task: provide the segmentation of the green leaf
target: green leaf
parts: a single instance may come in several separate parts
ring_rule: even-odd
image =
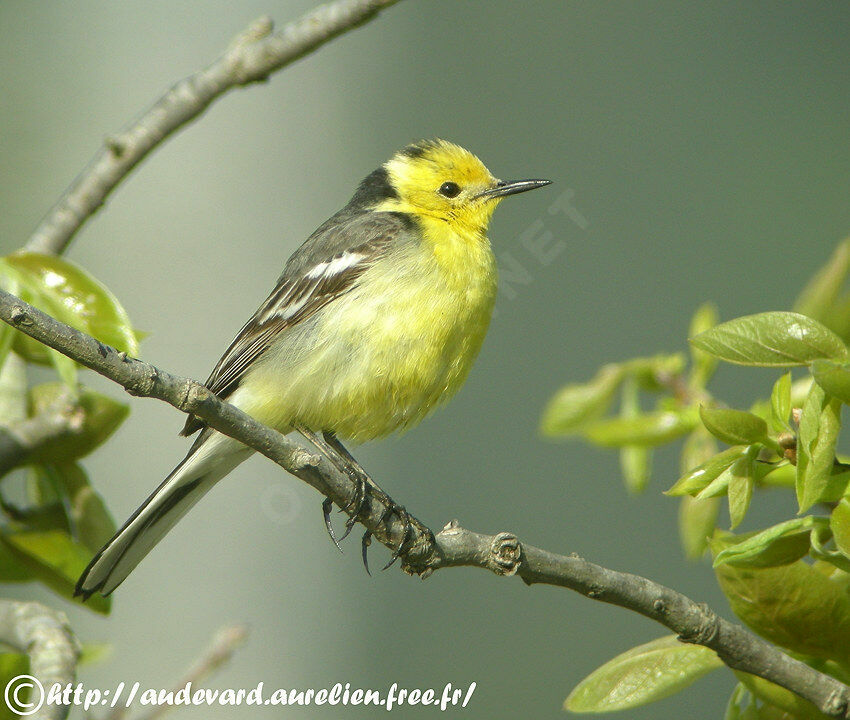
[[[771,430],[778,433],[788,430],[788,423],[791,410],[791,388],[792,382],[791,373],[787,372],[780,377],[774,385],[771,393],[770,404],[769,422]]]
[[[754,485],[754,459],[748,454],[731,466],[727,491],[731,529],[737,527],[744,519],[751,501]]]
[[[0,583],[8,583],[27,582],[33,580],[33,575],[29,571],[10,550],[0,542]]]
[[[9,696],[5,696],[5,690],[13,679],[22,675],[30,674],[30,664],[28,656],[24,654],[8,652],[10,653],[0,653],[0,687],[4,688],[4,696],[6,700],[0,704],[0,720],[18,720],[29,709],[23,703],[29,703],[31,699],[30,689],[22,685],[17,694],[13,693],[10,688]],[[15,698],[21,705],[14,706]],[[9,705],[10,700],[13,706]]]
[[[82,545],[75,542],[65,531],[54,530],[43,532],[0,532],[0,540],[31,573],[58,594],[73,601],[73,592],[77,579],[85,568],[91,558],[91,552]],[[83,605],[96,612],[108,614],[111,604],[110,598],[94,595]]]
[[[652,455],[651,449],[640,445],[626,445],[620,449],[620,461],[621,469],[627,489],[631,492],[637,494],[644,491],[649,480]],[[630,419],[640,416],[639,391],[637,380],[633,376],[629,376],[623,381],[620,417]]]
[[[850,240],[843,240],[837,247],[833,255],[829,260],[810,281],[798,297],[794,304],[794,311],[813,318],[831,327],[831,320],[834,312],[836,301],[850,269]]]
[[[576,713],[598,713],[633,708],[663,699],[687,687],[709,672],[724,665],[713,651],[702,646],[683,644],[673,636],[666,636],[634,648],[612,659],[585,678],[570,694],[563,705],[566,710]]]
[[[740,483],[739,478],[753,477],[754,471],[754,456],[758,450],[758,446],[748,446],[744,454],[722,472],[717,477],[695,496],[699,499],[721,496],[727,494],[731,483]]]
[[[797,477],[796,490],[800,512],[804,512],[826,496],[831,479],[835,458],[836,445],[840,427],[840,401],[829,397],[819,385],[813,384],[802,409],[797,442]]]
[[[717,359],[712,355],[702,351],[692,344],[691,348],[692,364],[689,381],[689,386],[693,388],[704,389],[715,371],[717,364]],[[704,303],[695,312],[690,323],[688,337],[694,337],[716,326],[719,318],[716,306],[712,303]]]
[[[92,552],[98,552],[115,533],[116,526],[102,498],[90,485],[86,472],[81,466],[75,463],[65,463],[47,468],[46,471],[52,473],[62,488],[69,507],[72,525],[75,529],[77,538]]]
[[[685,473],[665,494],[671,496],[694,495],[704,489],[748,451],[748,446],[735,446],[715,455],[702,464]]]
[[[833,510],[830,519],[830,528],[837,547],[844,555],[850,558],[850,499],[843,497]]]
[[[819,322],[800,314],[788,312],[769,312],[738,318],[715,327],[690,339],[694,346],[725,361],[738,364],[773,367],[783,367],[807,364],[816,359],[822,358],[845,359],[848,355],[847,348],[840,338]]]
[[[820,712],[815,705],[809,702],[792,692],[763,678],[736,670],[733,670],[739,681],[754,695],[763,701],[789,714],[795,720],[829,720],[830,717]]]
[[[650,446],[666,443],[688,433],[696,426],[698,419],[696,412],[691,408],[682,410],[656,411],[645,413],[633,418],[614,418],[593,423],[584,430],[583,436],[591,442],[604,447],[620,447],[626,445],[639,445]]]
[[[71,411],[79,421],[79,427],[72,432],[46,445],[37,453],[32,456],[34,461],[46,463],[62,463],[78,459],[87,455],[104,442],[117,430],[129,414],[129,406],[116,401],[105,395],[86,388],[81,388]],[[52,410],[68,402],[68,389],[60,383],[46,383],[32,387],[30,395],[31,415],[35,416],[47,410]]]
[[[600,369],[591,381],[585,384],[570,384],[559,390],[546,407],[541,422],[541,432],[548,436],[560,436],[574,433],[587,423],[602,416],[609,407],[614,394],[623,378],[623,369],[617,365],[608,365]]]
[[[812,375],[817,383],[830,395],[840,400],[846,404],[850,404],[850,365],[822,359],[813,362],[811,368]]]
[[[767,423],[761,418],[746,411],[731,409],[700,406],[699,411],[700,417],[705,427],[718,439],[730,445],[747,445],[758,442],[763,442],[767,436]]]
[[[724,720],[759,720],[758,715],[758,711],[748,690],[740,683],[738,683],[730,696],[725,712]]]
[[[687,560],[696,560],[702,557],[708,546],[708,541],[715,529],[720,505],[719,498],[708,498],[700,500],[689,496],[685,496],[681,499],[678,518],[680,542]]]
[[[819,523],[826,523],[826,519],[807,516],[785,521],[764,530],[732,538],[727,538],[728,545],[714,557],[714,567],[727,563],[733,566],[754,568],[772,567],[789,564],[803,558],[809,551],[811,530]]]
[[[78,266],[57,256],[25,252],[7,256],[2,260],[7,266],[12,267],[39,296],[64,307],[67,315],[77,319],[69,324],[116,349],[134,355],[138,354],[138,347],[135,335],[127,313],[112,293],[101,283]]]
[[[113,650],[113,645],[106,643],[99,644],[83,644],[78,662],[78,666],[88,666],[101,663],[105,661],[111,657]]]
[[[754,631],[769,641],[802,655],[835,660],[840,663],[850,662],[850,597],[845,586],[825,575],[817,569],[800,560],[783,566],[764,568],[738,567],[725,563],[716,567],[715,571],[720,587],[728,599],[733,612]],[[709,545],[715,556],[735,542],[724,534],[717,533]]]

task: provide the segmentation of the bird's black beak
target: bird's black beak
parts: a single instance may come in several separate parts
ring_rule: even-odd
[[[496,185],[478,194],[476,197],[481,198],[499,198],[515,194],[524,192],[549,185],[553,181],[542,179],[531,179],[525,180],[508,182],[504,181],[498,181]]]

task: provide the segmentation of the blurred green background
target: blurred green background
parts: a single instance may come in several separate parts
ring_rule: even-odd
[[[148,159],[79,235],[68,255],[110,286],[148,337],[141,356],[169,370],[203,379],[244,320],[267,294],[287,256],[317,225],[347,200],[357,181],[399,147],[419,137],[443,136],[473,149],[500,178],[549,177],[557,186],[503,204],[491,232],[505,282],[492,329],[466,387],[447,408],[404,437],[360,448],[356,455],[395,498],[437,529],[453,517],[479,531],[511,530],[534,544],[649,576],[730,614],[707,565],[683,561],[676,536],[677,501],[659,495],[677,476],[675,451],[661,452],[648,493],[630,498],[622,487],[615,453],[541,440],[536,430],[541,407],[562,383],[587,379],[602,362],[684,348],[689,315],[703,300],[717,300],[723,318],[788,306],[806,279],[850,228],[848,4],[623,3],[405,0],[372,23],[332,43],[261,85],[234,92]],[[424,583],[393,570],[366,577],[354,538],[341,556],[324,534],[317,494],[261,457],[241,467],[187,517],[123,585],[106,620],[28,585],[5,593],[63,607],[83,642],[111,641],[113,658],[80,672],[87,686],[106,688],[121,680],[170,688],[222,624],[245,621],[253,635],[210,687],[323,687],[338,681],[381,689],[393,682],[419,688],[479,683],[464,717],[559,717],[563,699],[578,680],[614,654],[666,632],[646,619],[560,590],[501,580],[476,570],[444,570]],[[266,12],[281,24],[312,6],[307,0],[59,3],[5,0],[0,5],[0,174],[0,234],[4,253],[16,249],[105,137],[137,115],[174,81],[213,60],[248,22]],[[85,464],[121,522],[183,455],[186,442],[175,435],[183,419],[161,402],[132,400],[133,413],[114,439]],[[622,714],[630,718],[720,717],[733,682],[725,669],[662,704]],[[775,375],[726,366],[715,383],[719,396],[744,407]],[[793,515],[790,497],[759,494],[743,530]],[[179,710],[186,717],[279,717],[289,712],[275,708]],[[551,232],[556,257],[542,264],[519,239],[531,228]],[[298,708],[297,717],[372,717],[374,709]],[[550,209],[569,189],[582,223]],[[386,554],[374,547],[371,562],[379,568]]]

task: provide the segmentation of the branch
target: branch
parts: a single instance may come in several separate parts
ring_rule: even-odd
[[[30,664],[29,674],[35,677],[45,690],[57,683],[63,686],[75,682],[77,661],[80,653],[80,647],[72,633],[65,615],[38,603],[0,600],[0,641],[29,656]],[[50,720],[64,720],[70,710],[69,706],[45,703],[34,718]],[[34,688],[31,701],[38,702],[38,690]]]
[[[240,625],[221,628],[216,634],[210,645],[193,665],[179,684],[170,691],[175,695],[188,684],[196,685],[209,677],[231,659],[236,650],[244,641],[248,632],[247,627]],[[154,707],[152,711],[138,720],[156,720],[175,708],[171,705],[164,704]],[[130,711],[125,707],[118,706],[106,716],[106,720],[122,720]]]
[[[79,436],[84,426],[85,414],[81,406],[74,401],[71,391],[59,397],[36,416],[22,420],[6,426],[0,426],[0,478],[13,469],[29,463],[42,451],[55,442]]]
[[[831,717],[850,718],[850,687],[791,657],[752,632],[718,617],[706,606],[646,578],[604,568],[574,556],[563,556],[523,544],[510,532],[489,536],[465,530],[454,521],[436,535],[412,515],[409,548],[404,555],[402,569],[425,578],[439,568],[463,566],[481,567],[503,576],[519,575],[527,584],[542,583],[568,588],[596,600],[624,607],[661,623],[678,634],[680,640],[713,649],[727,666],[767,679],[803,697]],[[161,399],[182,411],[199,416],[213,428],[248,445],[332,499],[341,509],[349,505],[357,492],[355,483],[319,455],[311,454],[271,428],[266,427],[232,405],[220,400],[196,381],[174,375],[119,352],[45,314],[5,291],[0,290],[0,319],[23,332],[123,386],[131,395]],[[388,515],[390,498],[371,497],[357,518],[375,538],[392,550],[400,544],[405,525],[394,515]]]
[[[101,207],[112,190],[154,149],[181,127],[198,117],[215,100],[233,88],[265,80],[274,72],[310,53],[328,41],[371,20],[383,9],[394,4],[399,0],[338,0],[332,3],[320,6],[274,34],[272,21],[266,17],[260,18],[234,39],[227,51],[208,67],[178,82],[155,103],[141,118],[124,131],[107,139],[84,171],[76,179],[36,229],[24,248],[29,251],[57,254],[62,252],[82,225]]]

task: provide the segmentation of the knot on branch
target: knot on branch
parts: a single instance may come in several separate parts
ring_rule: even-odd
[[[130,381],[124,387],[130,395],[143,397],[151,396],[156,385],[158,376],[156,368],[149,365],[143,365],[138,375],[134,375]]]
[[[187,386],[182,409],[188,412],[195,412],[208,402],[213,395],[205,386],[190,381]]]
[[[686,643],[703,645],[708,647],[712,647],[712,643],[718,636],[720,629],[720,622],[718,617],[704,602],[697,605],[696,623],[687,632],[681,633],[678,637],[679,640]]]
[[[522,556],[522,547],[520,541],[513,533],[501,532],[494,536],[489,549],[488,566],[497,574],[505,576],[512,576],[518,571]]]
[[[847,716],[848,708],[850,704],[850,700],[843,691],[836,689],[831,692],[825,701],[822,710],[828,715],[838,717],[843,717]]]
[[[14,325],[23,326],[30,326],[33,324],[33,320],[25,310],[20,306],[15,305],[10,309],[10,320]]]

